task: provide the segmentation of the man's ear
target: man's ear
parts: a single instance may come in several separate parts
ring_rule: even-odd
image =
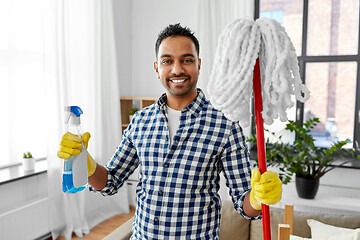
[[[201,59],[199,57],[198,62],[198,69],[200,72],[201,66]]]
[[[158,62],[154,62],[154,69],[157,74],[157,77],[160,78],[160,76],[158,70]]]

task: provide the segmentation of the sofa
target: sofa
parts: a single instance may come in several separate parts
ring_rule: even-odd
[[[262,229],[262,220],[248,221],[235,211],[231,201],[225,200],[227,201],[223,201],[221,223],[219,236],[221,240],[232,240],[236,239],[249,240],[263,240]],[[293,211],[293,234],[300,237],[295,239],[311,238],[311,230],[307,222],[308,219],[313,219],[323,223],[338,227],[353,229],[360,228],[360,219],[360,215],[351,216],[320,214],[300,212]],[[132,218],[104,238],[106,240],[126,240],[130,239],[133,219]],[[278,239],[278,224],[283,223],[284,214],[284,210],[279,208],[270,207],[271,231],[271,239]],[[360,229],[359,230],[359,237],[360,235]]]

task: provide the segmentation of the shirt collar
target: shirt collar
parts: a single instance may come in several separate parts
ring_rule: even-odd
[[[207,101],[204,94],[202,90],[198,88],[197,90],[198,94],[196,98],[194,99],[192,103],[182,109],[182,112],[184,112],[188,111],[193,114],[194,114],[196,118],[199,114],[203,106]],[[159,109],[165,109],[167,100],[166,93],[165,93],[158,99],[157,104]]]

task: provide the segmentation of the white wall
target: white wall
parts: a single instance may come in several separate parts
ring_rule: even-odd
[[[113,5],[114,9],[114,19],[115,35],[117,56],[118,68],[118,75],[120,91],[121,96],[131,96],[131,83],[132,75],[131,77],[132,54],[132,43],[131,39],[132,31],[132,0],[115,0]]]
[[[179,22],[184,25],[194,29],[195,17],[196,12],[195,7],[196,1],[190,0],[174,0],[170,1],[164,0],[116,0],[114,3],[115,35],[117,44],[118,66],[118,71],[120,86],[120,92],[121,96],[141,96],[158,97],[164,92],[163,87],[155,74],[153,67],[153,63],[155,59],[154,47],[157,36],[160,31],[169,24]]]
[[[132,27],[131,42],[132,46],[131,77],[131,96],[141,96],[158,97],[165,91],[159,79],[157,79],[153,66],[155,59],[155,53],[154,46],[159,32],[169,24],[180,23],[184,26],[187,26],[194,31],[195,27],[196,11],[196,1],[192,0],[174,0],[170,1],[166,0],[132,0]]]

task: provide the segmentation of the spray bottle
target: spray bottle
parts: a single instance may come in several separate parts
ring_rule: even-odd
[[[79,155],[73,156],[68,159],[64,159],[63,178],[63,183],[62,181],[63,188],[63,192],[75,193],[81,191],[87,187],[88,183],[87,158],[87,151],[81,137],[83,133],[80,126],[80,116],[83,112],[80,107],[76,106],[68,106],[64,108],[67,115],[65,122],[67,127],[67,131],[75,135],[78,135],[81,141],[82,146],[82,150]]]

